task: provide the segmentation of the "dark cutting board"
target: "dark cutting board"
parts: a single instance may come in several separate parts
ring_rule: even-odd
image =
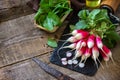
[[[92,76],[97,72],[97,68],[95,63],[94,62],[91,58],[88,58],[85,64],[85,67],[81,68],[79,66],[75,67],[77,65],[64,65],[61,63],[61,59],[58,57],[57,52],[60,47],[61,47],[64,42],[63,41],[59,41],[58,43],[58,47],[54,49],[54,50],[50,58],[50,62],[57,65],[67,68],[71,70],[76,71],[83,74],[87,75]],[[63,49],[59,51],[59,54],[61,58],[67,57],[66,56],[66,52],[72,50],[70,49]],[[59,39],[61,40],[65,40],[68,39],[69,36],[63,36]],[[63,34],[65,34],[69,33],[69,25],[65,30]],[[71,58],[68,59],[72,59],[72,57],[74,56],[74,52],[75,51],[71,51],[73,54],[73,55]],[[71,44],[69,43],[65,44],[67,45]],[[78,62],[80,59],[81,58],[78,58]],[[101,60],[101,56],[99,59]],[[98,65],[99,67],[99,62]]]

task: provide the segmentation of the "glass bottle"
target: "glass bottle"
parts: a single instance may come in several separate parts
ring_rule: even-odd
[[[86,7],[92,8],[96,8],[100,6],[101,0],[86,0]]]

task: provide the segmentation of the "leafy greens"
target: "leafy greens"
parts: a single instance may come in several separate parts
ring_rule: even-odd
[[[71,13],[69,12],[73,9],[71,9],[69,4],[69,0],[41,0],[39,9],[36,14],[34,18],[37,24],[41,25],[43,27],[48,30],[53,30],[54,28],[54,27],[62,25],[61,24],[61,18],[66,14]]]
[[[87,30],[91,33],[97,35],[99,35],[103,40],[104,44],[108,46],[110,48],[114,47],[114,43],[116,43],[119,39],[120,41],[120,37],[115,30],[116,28],[116,27],[110,20],[108,15],[107,10],[103,9],[93,9],[92,11],[86,10],[82,10],[78,13],[78,17],[80,18],[78,22],[75,24],[74,29],[83,29]]]

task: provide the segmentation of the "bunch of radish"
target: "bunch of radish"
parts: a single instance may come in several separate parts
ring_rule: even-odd
[[[110,58],[114,63],[112,56],[112,53],[109,48],[108,48],[103,44],[102,40],[99,36],[94,34],[90,34],[89,32],[82,30],[74,30],[70,33],[72,36],[68,38],[64,44],[68,42],[72,43],[71,44],[67,46],[63,46],[58,50],[57,54],[59,54],[59,51],[64,48],[69,48],[73,50],[75,50],[75,56],[70,60],[74,61],[78,58],[81,57],[81,61],[80,59],[79,64],[80,66],[81,64],[86,62],[86,60],[90,57],[94,60],[97,67],[98,67],[97,61],[101,64],[98,58],[99,56],[100,55],[101,55],[106,63],[107,63],[107,60],[108,62]],[[64,59],[61,59],[61,60],[64,66],[65,63],[63,62],[67,60]],[[69,56],[71,56],[70,52],[69,55],[67,52],[67,56],[71,57]]]

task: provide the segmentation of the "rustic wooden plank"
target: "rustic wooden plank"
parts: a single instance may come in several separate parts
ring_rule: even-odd
[[[51,48],[46,45],[48,36],[55,37],[59,38],[62,31],[65,27],[67,23],[65,21],[65,23],[60,30],[59,30],[54,34],[50,34],[43,31],[39,29],[34,27],[33,19],[34,15],[35,14],[30,14],[32,15],[29,15],[18,18],[4,22],[3,21],[0,25],[0,43],[1,41],[0,46],[0,59],[1,59],[0,63],[0,67],[4,67],[4,66],[12,64],[20,61],[23,60],[27,59],[31,57],[43,54],[52,50]]]
[[[22,62],[9,66],[8,66],[5,68],[0,69],[0,80],[49,80],[47,79],[52,80],[57,80],[55,79],[51,76],[47,74],[42,69],[38,67],[39,66],[35,64],[37,63],[35,63],[31,60],[27,60],[23,62]],[[44,57],[44,55],[41,57],[40,57],[43,61],[43,59],[46,60],[46,56],[49,56],[47,53]],[[48,60],[48,57],[47,58]]]
[[[120,59],[119,55],[120,57],[119,51],[120,53],[120,41],[117,46],[113,49],[112,49],[114,60],[115,58],[116,65],[113,65],[113,63],[111,63],[111,61],[108,63],[109,67],[106,67],[106,65],[104,61],[102,61],[102,63],[104,67],[104,70],[100,65],[100,67],[97,72],[95,76],[90,77],[77,72],[72,71],[68,69],[55,65],[50,63],[49,60],[50,55],[49,53],[47,54],[41,55],[43,56],[38,56],[37,58],[48,64],[58,70],[76,79],[77,80],[112,80],[116,79],[114,80],[119,80],[120,72]],[[0,80],[57,80],[45,72],[35,63],[30,59],[28,59],[28,60],[14,64],[10,66],[5,67],[0,69]]]
[[[0,22],[2,22],[8,20],[17,18],[23,16],[33,13],[35,12],[27,5],[27,2],[30,0],[0,0]]]

